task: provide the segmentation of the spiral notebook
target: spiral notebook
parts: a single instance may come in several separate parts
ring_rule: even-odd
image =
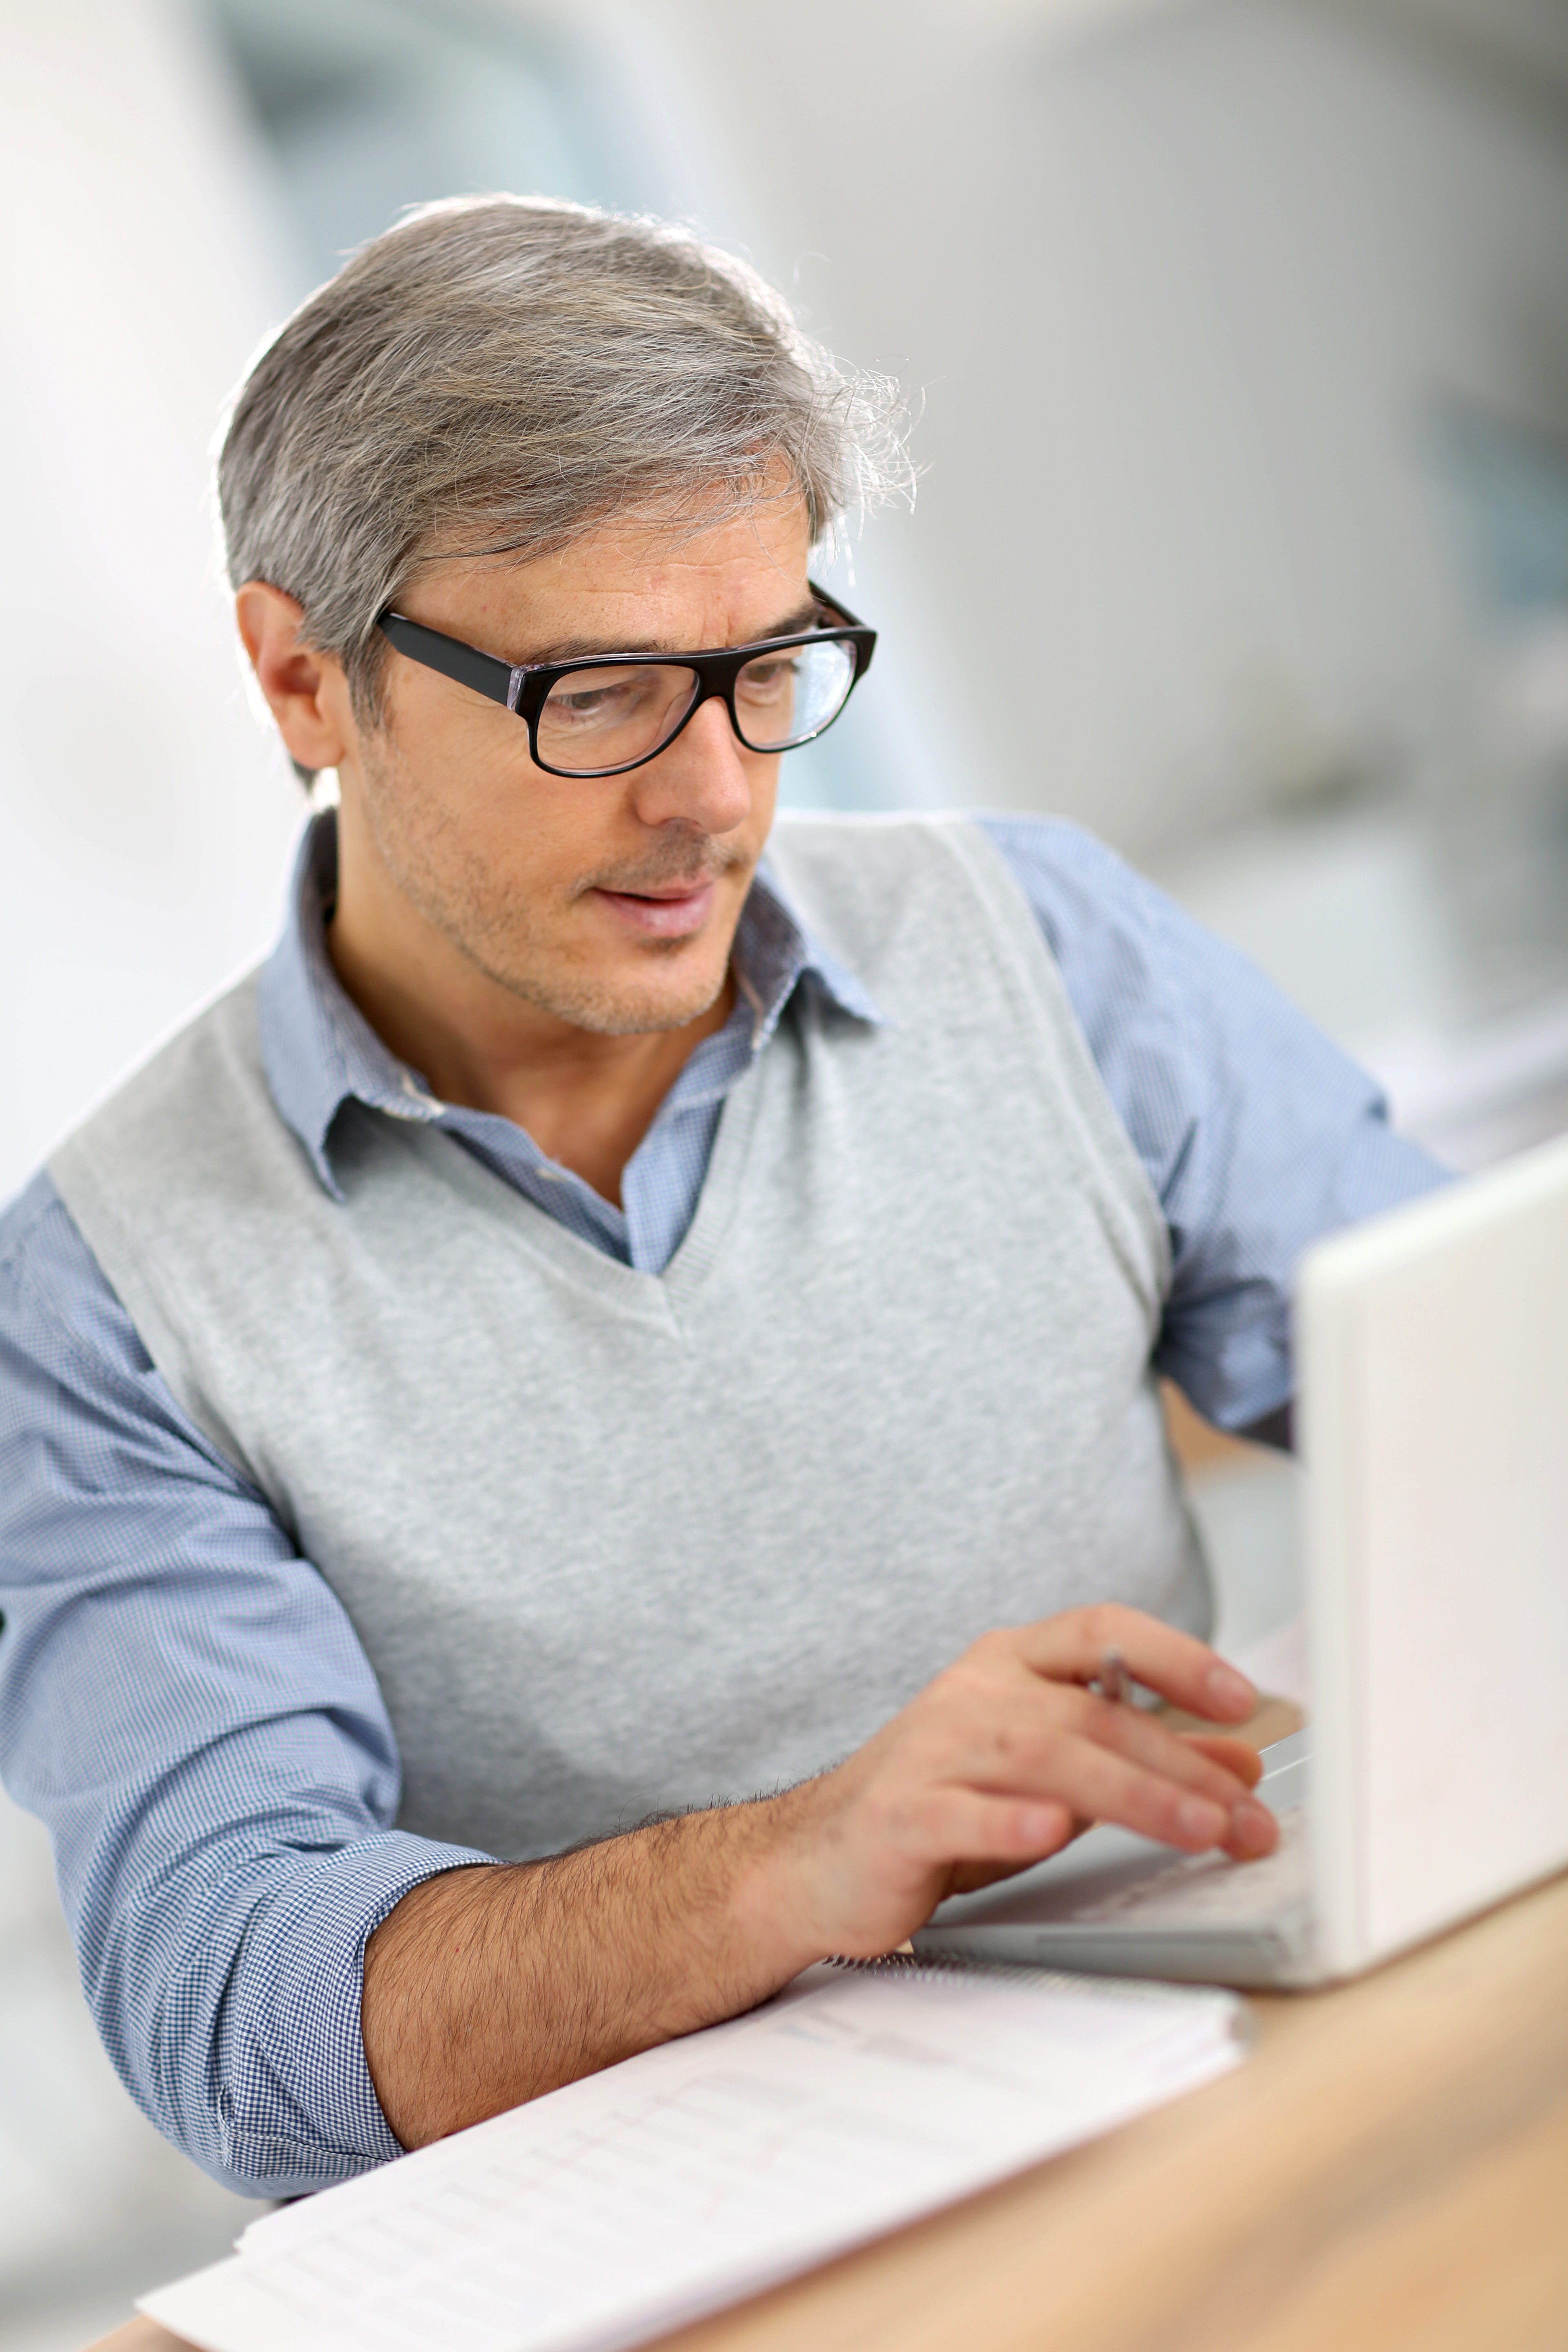
[[[144,2297],[138,2308],[206,2352],[615,2352],[780,2281],[1087,2139],[1226,2072],[1245,2054],[1245,2011],[1226,1992],[1048,1976],[1025,1969],[897,1962],[815,1966],[757,2011],[642,2054],[248,2226],[231,2259]]]

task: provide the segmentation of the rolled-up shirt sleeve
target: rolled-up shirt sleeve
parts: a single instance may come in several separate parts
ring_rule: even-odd
[[[401,1774],[394,1735],[374,1674],[342,1607],[266,1504],[183,1413],[46,1175],[0,1216],[0,1763],[10,1793],[47,1823],[89,2003],[121,2081],[153,2122],[215,2179],[247,2194],[281,2196],[325,2185],[399,2154],[369,2077],[359,2025],[363,1945],[408,1889],[438,1872],[493,1858],[395,1831]]]

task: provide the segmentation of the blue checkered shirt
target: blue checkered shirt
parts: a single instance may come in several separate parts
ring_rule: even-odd
[[[87,1996],[121,2080],[153,2121],[216,2179],[251,2194],[289,2195],[356,2172],[399,2153],[369,2081],[359,2026],[365,1938],[405,1893],[434,1873],[485,1857],[398,1832],[399,1759],[380,1691],[346,1614],[263,1500],[181,1411],[46,1174],[0,1214],[0,1760],[12,1794],[48,1823]],[[1389,1130],[1376,1087],[1261,977],[1089,836],[1063,823],[1019,817],[980,820],[1026,894],[1058,966],[1099,1071],[1166,1215],[1174,1269],[1156,1361],[1213,1421],[1237,1429],[1274,1412],[1289,1396],[1289,1282],[1313,1238],[1443,1181],[1443,1171]],[[303,845],[285,930],[262,975],[258,1017],[275,1103],[331,1192],[333,1118],[347,1098],[441,1127],[582,1238],[638,1269],[661,1271],[690,1223],[725,1095],[770,1039],[795,989],[817,989],[868,1024],[880,1017],[859,982],[809,938],[764,868],[737,933],[734,1014],[688,1061],[626,1171],[623,1208],[613,1207],[503,1118],[443,1105],[384,1046],[338,984],[323,940],[336,847],[331,821],[317,821]]]

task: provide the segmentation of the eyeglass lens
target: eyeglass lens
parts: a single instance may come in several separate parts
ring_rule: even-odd
[[[674,663],[609,665],[572,672],[555,683],[541,709],[537,726],[538,756],[544,766],[570,773],[602,772],[643,760],[673,737],[690,709],[699,684],[696,671]],[[786,750],[820,731],[841,709],[855,678],[855,657],[850,646],[826,639],[759,656],[739,671],[732,694],[739,732],[747,748],[763,752]]]

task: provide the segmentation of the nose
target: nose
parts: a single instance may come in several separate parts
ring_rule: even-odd
[[[745,754],[735,737],[724,701],[714,696],[702,703],[669,748],[627,777],[640,822],[653,827],[680,821],[708,835],[720,835],[742,824],[752,811],[753,789]]]

